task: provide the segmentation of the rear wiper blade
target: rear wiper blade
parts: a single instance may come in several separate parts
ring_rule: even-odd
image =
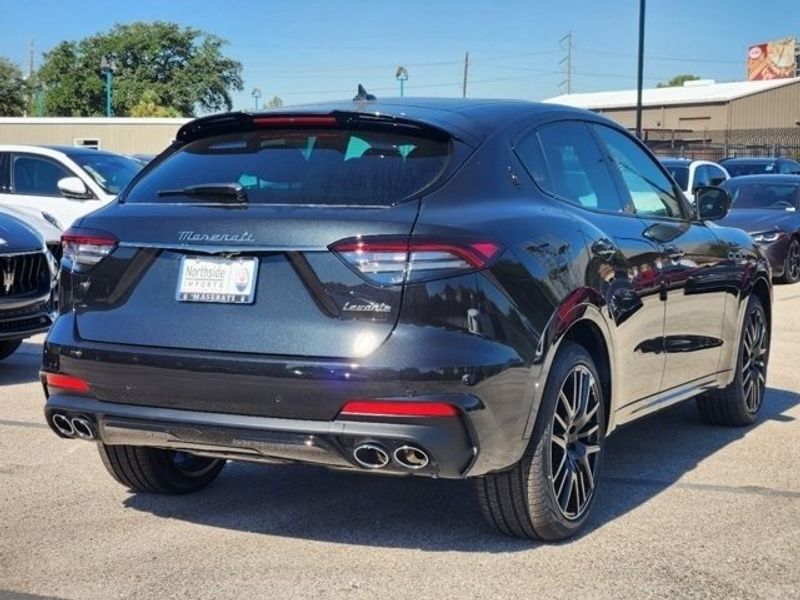
[[[226,202],[247,203],[248,199],[247,192],[241,184],[233,182],[234,183],[211,183],[188,186],[181,189],[175,189],[161,190],[157,192],[158,197],[178,196],[197,197]]]

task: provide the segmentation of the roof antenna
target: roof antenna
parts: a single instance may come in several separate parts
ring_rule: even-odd
[[[376,96],[367,92],[367,91],[362,84],[358,84],[357,94],[353,99],[354,102],[361,101],[372,101],[377,100]]]

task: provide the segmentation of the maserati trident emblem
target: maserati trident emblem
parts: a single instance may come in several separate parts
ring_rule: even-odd
[[[10,292],[14,284],[15,278],[15,272],[13,269],[8,271],[4,270],[3,273],[3,284],[5,292],[8,293]]]

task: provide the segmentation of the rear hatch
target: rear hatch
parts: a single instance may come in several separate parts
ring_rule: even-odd
[[[79,336],[85,340],[152,347],[310,357],[357,358],[373,352],[391,333],[400,311],[402,274],[388,274],[380,283],[366,278],[328,247],[340,240],[378,235],[406,239],[413,229],[421,196],[444,180],[454,167],[454,140],[434,128],[394,123],[355,123],[337,116],[260,118],[193,139],[143,173],[117,203],[82,220],[77,231],[87,236],[112,234],[118,241],[109,257],[73,276],[73,295]]]

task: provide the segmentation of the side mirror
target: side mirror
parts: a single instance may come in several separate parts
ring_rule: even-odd
[[[60,179],[57,183],[57,187],[64,197],[72,199],[84,200],[94,197],[88,189],[84,182],[80,178],[72,176]]]
[[[728,191],[720,187],[708,186],[700,186],[695,193],[695,203],[698,220],[720,220],[724,218],[730,210],[732,202],[732,198]]]

